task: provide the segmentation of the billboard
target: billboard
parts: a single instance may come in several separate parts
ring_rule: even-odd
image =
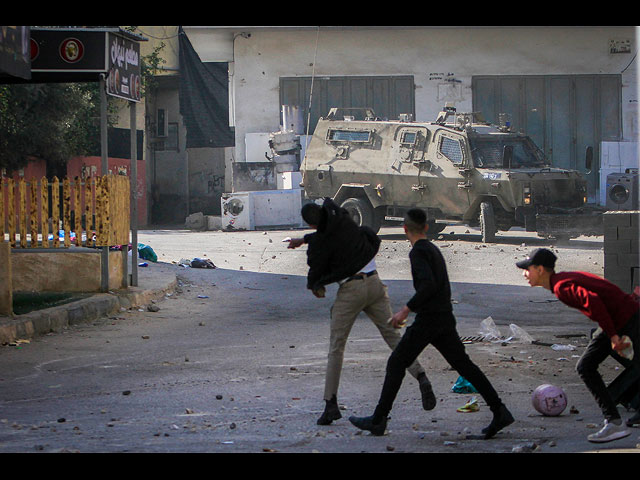
[[[31,71],[35,80],[52,81],[96,81],[99,74],[106,74],[107,94],[138,103],[141,99],[141,71],[140,48],[138,41],[127,37],[127,35],[118,31],[86,28],[70,29],[39,29],[31,28]]]
[[[110,95],[137,102],[141,101],[141,76],[140,47],[138,41],[133,41],[117,34],[109,33],[108,40],[108,66],[107,93]]]

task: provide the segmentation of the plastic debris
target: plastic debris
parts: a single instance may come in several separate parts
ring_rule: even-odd
[[[481,327],[479,333],[484,336],[484,341],[502,341],[502,338],[500,332],[492,318],[489,316],[481,322]]]
[[[522,328],[514,324],[510,324],[510,328],[513,335],[513,338],[518,340],[524,343],[533,343],[534,339]]]
[[[576,349],[576,347],[572,345],[553,344],[551,347],[553,350],[558,351],[572,351]]]
[[[157,256],[151,247],[147,245],[140,243],[138,243],[138,254],[139,258],[140,258],[154,262],[157,262]]]
[[[455,393],[469,394],[470,393],[479,393],[472,384],[460,375],[451,390]]]
[[[463,406],[458,408],[456,411],[462,413],[470,413],[479,411],[479,406],[477,402],[477,398],[473,397],[472,399]]]

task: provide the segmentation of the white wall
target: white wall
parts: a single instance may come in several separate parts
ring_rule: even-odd
[[[245,135],[249,133],[270,132],[279,130],[279,78],[285,76],[311,76],[315,58],[315,76],[372,75],[413,75],[415,84],[416,121],[433,121],[445,102],[452,100],[460,111],[471,111],[471,78],[475,75],[622,74],[622,129],[625,140],[636,141],[638,133],[637,59],[629,66],[637,47],[636,27],[555,27],[436,27],[352,28],[320,27],[319,35],[315,27],[300,30],[288,29],[237,27],[252,34],[249,38],[233,35],[233,83],[236,136],[236,161],[245,161]],[[613,39],[631,39],[631,53],[609,54],[609,42]],[[195,50],[211,51],[212,47],[205,50],[203,36],[193,42]],[[443,77],[460,81],[447,83]]]

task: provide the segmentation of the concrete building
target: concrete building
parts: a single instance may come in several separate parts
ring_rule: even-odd
[[[513,127],[530,135],[556,166],[583,170],[589,182],[589,202],[602,204],[603,183],[611,165],[617,171],[638,165],[637,145],[638,135],[637,27],[629,26],[529,26],[522,27],[442,26],[317,27],[313,26],[210,26],[137,27],[150,41],[142,47],[148,51],[162,41],[167,45],[160,54],[166,60],[155,91],[146,105],[147,183],[153,224],[163,221],[182,222],[188,214],[201,211],[209,215],[220,214],[220,195],[234,190],[234,165],[268,163],[267,134],[280,130],[283,104],[300,108],[304,124],[312,132],[317,118],[327,114],[330,107],[371,107],[379,117],[396,118],[401,114],[409,114],[417,121],[432,121],[446,103],[452,103],[460,111],[481,111],[488,121],[497,122],[501,113],[508,113]],[[181,30],[204,66],[227,71],[227,89],[218,89],[219,105],[225,105],[233,144],[226,146],[188,146],[187,130],[199,120],[181,104],[180,87],[182,79],[179,36]],[[591,171],[585,171],[585,150],[593,147],[595,164]]]

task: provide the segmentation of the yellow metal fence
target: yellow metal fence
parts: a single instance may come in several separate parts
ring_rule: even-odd
[[[91,177],[81,180],[78,176],[73,179],[66,177],[61,180],[54,176],[50,181],[43,176],[39,181],[35,177],[29,182],[4,177],[0,177],[0,241],[9,241],[14,248],[64,248],[72,245],[94,247],[125,245],[129,244],[130,214],[130,183],[128,177],[120,175],[107,175],[100,177]]]

